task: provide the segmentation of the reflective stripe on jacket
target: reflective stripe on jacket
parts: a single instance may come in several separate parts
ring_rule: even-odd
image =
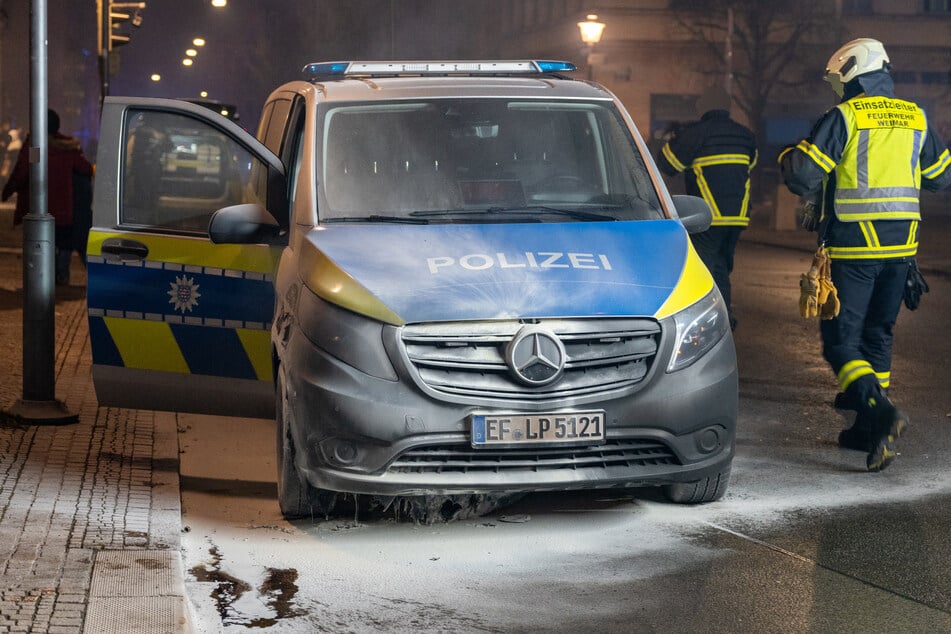
[[[757,151],[754,136],[750,130],[729,118],[729,113],[723,109],[706,112],[700,120],[685,127],[672,139],[664,145],[658,157],[659,167],[667,174],[672,176],[680,172],[685,172],[685,189],[688,194],[701,197],[706,201],[712,212],[712,226],[736,226],[745,227],[749,224],[750,192],[750,172],[757,162]]]

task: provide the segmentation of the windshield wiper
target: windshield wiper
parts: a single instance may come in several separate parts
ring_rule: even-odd
[[[375,215],[361,216],[337,217],[322,219],[321,223],[355,223],[364,222],[371,223],[375,222],[392,223],[419,224],[427,224],[430,222],[424,218],[419,218],[403,216]]]
[[[579,220],[602,221],[614,221],[618,219],[614,216],[571,209],[566,209],[537,205],[527,205],[529,206],[493,207],[482,209],[415,211],[409,214],[414,217],[430,217],[456,215],[481,215],[504,214],[530,214],[536,212],[568,216]]]

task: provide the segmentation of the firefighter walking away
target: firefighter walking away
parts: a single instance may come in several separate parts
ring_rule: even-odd
[[[874,473],[887,467],[896,457],[896,442],[909,426],[908,417],[889,399],[893,331],[918,246],[920,189],[936,191],[951,185],[951,155],[917,103],[895,97],[889,57],[882,43],[868,37],[847,42],[830,57],[824,76],[842,101],[819,119],[809,137],[783,150],[778,159],[786,186],[796,195],[819,198],[818,242],[829,258],[832,280],[840,304],[837,316],[819,321],[823,355],[836,375],[841,390],[835,399],[836,407],[857,412],[853,425],[839,434],[840,447],[866,452],[866,468]]]

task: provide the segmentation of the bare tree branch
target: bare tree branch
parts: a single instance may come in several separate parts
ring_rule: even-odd
[[[707,52],[705,72],[709,74],[731,72],[735,89],[733,95],[738,108],[746,115],[758,136],[762,136],[766,109],[772,94],[779,89],[808,85],[815,81],[816,71],[812,65],[813,49],[805,44],[810,41],[822,41],[834,19],[832,8],[827,0],[797,0],[793,3],[769,3],[758,0],[708,0],[698,9],[698,3],[687,0],[675,0],[672,4],[678,23]],[[733,54],[730,68],[726,59],[727,15],[731,9],[733,13],[732,48]]]

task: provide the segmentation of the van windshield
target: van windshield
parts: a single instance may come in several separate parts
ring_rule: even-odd
[[[498,99],[441,99],[329,105],[319,118],[318,205],[320,222],[388,221],[465,222],[560,222],[661,219],[665,216],[642,156],[613,103],[593,101],[545,101]]]

